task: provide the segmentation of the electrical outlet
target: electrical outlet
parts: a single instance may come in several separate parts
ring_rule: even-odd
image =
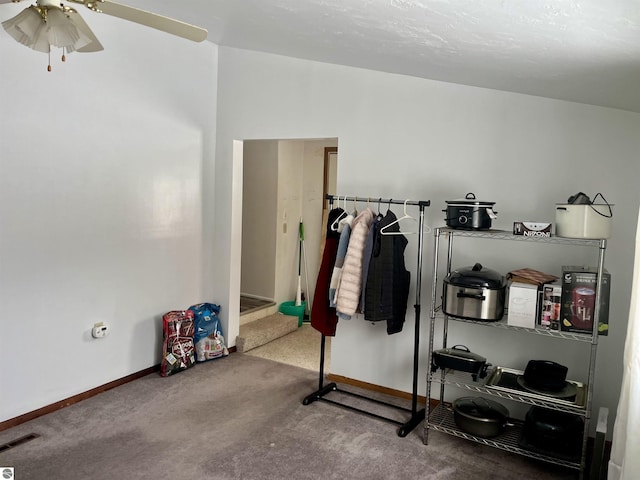
[[[109,327],[102,322],[94,324],[94,325],[92,329],[92,337],[95,338],[101,338],[106,337],[109,333]]]

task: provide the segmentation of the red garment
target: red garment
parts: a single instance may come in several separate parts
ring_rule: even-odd
[[[324,250],[316,284],[311,312],[311,326],[326,336],[335,336],[337,323],[338,319],[335,307],[329,307],[329,289],[331,276],[336,259],[339,240],[339,234],[331,230],[330,227],[333,222],[344,210],[337,208],[329,212],[327,224],[327,232]]]

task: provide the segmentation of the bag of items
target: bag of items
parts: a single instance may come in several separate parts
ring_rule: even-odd
[[[229,355],[228,349],[225,345],[221,324],[218,314],[220,311],[220,306],[212,303],[202,303],[189,307],[189,311],[193,312],[195,327],[194,339],[196,359],[197,362],[202,362]]]
[[[194,313],[189,310],[184,311],[171,311],[163,315],[163,354],[160,374],[164,377],[168,376],[191,367],[195,364],[194,331]]]

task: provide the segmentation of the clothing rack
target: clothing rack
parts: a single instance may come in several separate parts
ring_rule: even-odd
[[[420,320],[421,304],[420,306],[424,219],[424,208],[430,206],[430,200],[422,201],[398,200],[367,197],[357,197],[326,195],[326,199],[330,201],[330,209],[333,208],[334,199],[347,201],[386,204],[394,204],[419,207],[417,268],[416,281],[416,302],[414,306],[415,313],[412,400],[411,409],[406,408],[353,392],[341,389],[333,382],[324,385],[324,369],[326,336],[322,333],[320,349],[320,362],[318,390],[307,396],[302,401],[303,405],[308,405],[316,401],[323,401],[385,421],[399,425],[398,436],[405,437],[425,418],[425,408],[418,410],[418,376],[419,354]],[[332,392],[338,392],[379,404],[411,413],[409,421],[403,422],[359,408],[332,400],[325,397]]]

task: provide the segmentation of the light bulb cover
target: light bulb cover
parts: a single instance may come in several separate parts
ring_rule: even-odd
[[[84,21],[74,10],[51,6],[40,6],[32,5],[22,11],[14,17],[1,23],[3,28],[18,42],[34,50],[49,54],[51,47],[63,48],[68,52],[79,51],[95,51],[102,50],[102,46]]]

